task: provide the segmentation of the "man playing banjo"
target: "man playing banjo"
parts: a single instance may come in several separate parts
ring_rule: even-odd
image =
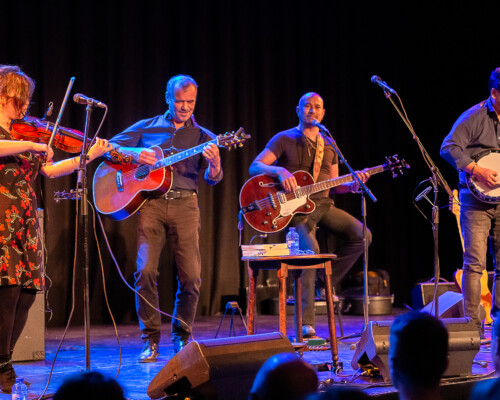
[[[486,267],[487,240],[489,235],[495,271],[493,289],[493,304],[491,312],[492,318],[496,318],[500,310],[500,206],[500,197],[496,191],[500,188],[500,67],[491,72],[488,88],[490,95],[488,99],[472,107],[460,116],[443,142],[440,155],[459,171],[459,179],[461,212],[460,223],[464,241],[463,270],[462,286],[464,297],[464,308],[465,316],[470,317],[476,324],[483,339],[484,331],[480,317],[481,276]],[[494,159],[499,160],[493,167],[492,163]]]

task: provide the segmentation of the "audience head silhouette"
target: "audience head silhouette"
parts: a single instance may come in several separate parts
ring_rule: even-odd
[[[308,396],[305,400],[369,400],[370,396],[364,392],[360,390],[354,388],[344,387],[333,387],[322,393],[316,393]]]
[[[318,379],[316,374],[310,365],[300,359],[293,353],[281,353],[272,356],[265,362],[259,370],[256,376],[249,394],[249,400],[272,400],[277,399],[298,400],[304,398],[307,394],[315,392],[318,386]]]
[[[95,400],[125,400],[123,390],[117,381],[98,372],[93,371],[76,374],[64,380],[63,382],[56,392],[53,398],[55,400],[86,400],[90,399]]]
[[[423,398],[422,395],[438,391],[440,379],[448,366],[448,332],[442,321],[428,313],[413,311],[397,317],[391,327],[389,353],[389,367],[394,386],[400,391],[400,398]]]

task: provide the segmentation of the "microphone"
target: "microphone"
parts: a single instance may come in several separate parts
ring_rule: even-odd
[[[42,120],[46,120],[46,118],[51,116],[53,111],[53,102],[49,102],[49,105],[42,118]]]
[[[377,85],[387,91],[394,94],[397,94],[395,90],[388,86],[388,84],[382,80],[379,76],[375,75],[374,74],[371,78],[371,82],[376,85]]]
[[[312,125],[318,128],[319,128],[319,130],[326,132],[328,132],[327,128],[323,125],[319,123],[315,118],[312,122]]]
[[[73,96],[74,103],[75,102],[79,104],[85,104],[87,105],[94,106],[102,108],[107,108],[106,104],[103,103],[99,101],[88,97],[80,93],[78,93]]]
[[[419,201],[423,198],[431,191],[432,187],[430,186],[426,188],[423,191],[415,197],[415,201]]]

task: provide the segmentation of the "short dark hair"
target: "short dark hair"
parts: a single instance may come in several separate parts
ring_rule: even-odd
[[[125,400],[123,390],[116,380],[110,377],[108,377],[97,371],[89,371],[82,373],[73,375],[66,379],[57,390],[53,398],[55,400],[85,400],[89,399],[96,400]]]
[[[397,317],[391,325],[389,354],[393,366],[391,370],[395,384],[400,383],[415,390],[422,389],[430,389],[439,385],[440,379],[448,366],[448,332],[442,321],[430,314],[425,312],[412,311]]]
[[[296,400],[301,399],[308,394],[315,392],[317,390],[318,382],[317,374],[309,364],[302,360],[295,353],[279,353],[270,357],[260,368],[255,378],[249,393],[248,400],[268,400],[281,398],[291,400]]]
[[[492,71],[492,73],[490,75],[488,87],[489,92],[491,92],[491,88],[492,89],[500,90],[500,67],[499,67]]]
[[[357,388],[336,386],[330,388],[326,391],[321,393],[316,393],[308,396],[305,400],[369,400],[370,396],[366,393]]]

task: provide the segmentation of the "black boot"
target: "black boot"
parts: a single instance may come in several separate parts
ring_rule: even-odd
[[[144,342],[144,346],[142,351],[139,356],[138,361],[138,362],[143,363],[156,362],[159,356],[159,348],[158,341],[150,339],[149,339]]]
[[[3,393],[11,394],[12,392],[12,387],[14,386],[16,377],[14,369],[11,363],[10,362],[0,368],[0,388]]]

